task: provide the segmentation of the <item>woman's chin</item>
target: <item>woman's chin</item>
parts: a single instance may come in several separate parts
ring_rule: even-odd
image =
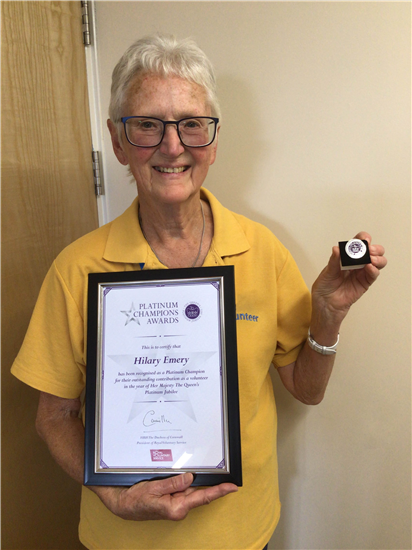
[[[159,203],[171,205],[176,204],[176,205],[184,203],[194,198],[200,196],[200,186],[195,186],[190,182],[182,182],[175,179],[171,179],[168,181],[163,181],[158,184],[153,185],[151,191],[148,193],[138,188],[139,196],[146,195],[147,199]]]

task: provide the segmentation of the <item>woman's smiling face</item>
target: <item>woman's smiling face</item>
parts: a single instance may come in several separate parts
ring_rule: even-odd
[[[119,161],[124,165],[128,165],[137,183],[139,197],[144,200],[171,204],[182,203],[199,193],[200,188],[206,177],[209,167],[216,159],[217,136],[212,144],[206,147],[198,148],[185,147],[180,141],[175,125],[167,125],[163,140],[158,146],[151,148],[141,148],[131,145],[124,134],[120,144],[117,135],[117,130],[109,120],[109,128],[111,132],[114,151]],[[206,93],[202,87],[176,76],[166,78],[151,74],[136,77],[130,85],[126,96],[123,116],[143,116],[154,117],[164,120],[178,120],[182,118],[196,116],[212,116],[206,101]]]

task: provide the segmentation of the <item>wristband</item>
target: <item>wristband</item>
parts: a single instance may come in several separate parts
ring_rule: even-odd
[[[332,346],[323,346],[317,343],[311,336],[310,332],[310,328],[309,327],[308,334],[308,343],[311,348],[312,349],[318,353],[319,353],[323,355],[331,355],[336,354],[336,350],[339,342],[339,333],[338,335],[337,342]]]

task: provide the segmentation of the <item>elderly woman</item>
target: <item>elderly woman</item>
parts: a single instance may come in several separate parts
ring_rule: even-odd
[[[139,483],[131,487],[83,487],[80,529],[80,539],[86,547],[104,549],[262,549],[275,530],[280,511],[277,477],[276,438],[276,412],[269,372],[272,361],[283,383],[295,398],[312,405],[322,400],[333,365],[340,326],[349,309],[375,281],[386,262],[382,246],[370,245],[372,263],[355,271],[341,271],[338,246],[333,248],[331,259],[314,284],[311,298],[289,253],[266,228],[224,208],[211,193],[201,187],[216,156],[219,131],[219,110],[212,67],[203,52],[191,41],[179,42],[170,37],[156,36],[139,40],[126,51],[113,72],[109,127],[115,155],[121,164],[128,166],[137,183],[138,198],[122,216],[72,244],[59,255],[46,277],[24,345],[11,370],[17,377],[41,391],[36,427],[58,463],[78,482],[83,483],[83,423],[79,418],[81,393],[85,384],[85,356],[87,297],[87,274],[93,272],[227,265],[235,265],[242,448],[243,488],[228,483],[206,488],[193,488],[191,472],[167,479]],[[357,237],[371,241],[369,234],[361,233]]]

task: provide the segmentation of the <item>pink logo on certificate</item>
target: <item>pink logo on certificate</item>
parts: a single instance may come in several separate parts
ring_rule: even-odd
[[[172,455],[172,451],[170,450],[164,450],[158,449],[160,450],[150,450],[152,463],[153,462],[162,461],[173,461]]]

